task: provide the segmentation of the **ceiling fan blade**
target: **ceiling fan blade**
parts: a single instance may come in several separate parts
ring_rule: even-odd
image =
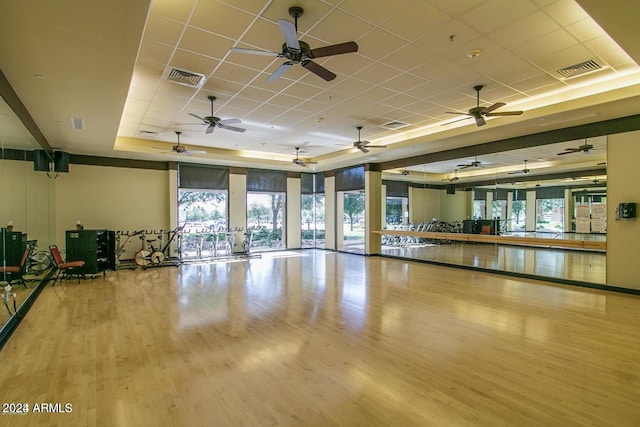
[[[506,105],[505,103],[501,102],[497,102],[490,106],[483,109],[482,112],[484,114],[489,113],[494,110],[502,107]]]
[[[276,80],[293,65],[293,62],[289,61],[281,65],[267,80],[268,81],[274,81]]]
[[[190,115],[200,120],[205,124],[209,123],[204,118],[199,116],[192,113],[187,113]]]
[[[232,118],[228,119],[220,120],[218,123],[222,125],[227,125],[241,123],[241,120],[237,118]]]
[[[184,153],[195,154],[206,154],[207,152],[203,150],[196,150],[194,151],[190,150]]]
[[[370,151],[364,146],[359,146],[357,147],[361,152],[365,153],[367,153]]]
[[[276,52],[257,50],[252,49],[236,48],[234,47],[229,50],[232,52],[236,52],[238,53],[249,54],[267,56],[277,57],[281,56],[281,54]]]
[[[477,125],[478,127],[482,126],[486,124],[486,122],[482,116],[480,115],[474,117]]]
[[[463,115],[471,117],[468,113],[456,112],[452,112],[448,111],[444,113],[450,114]]]
[[[318,64],[312,61],[308,60],[309,61],[305,61],[301,64],[306,70],[310,71],[327,81],[330,81],[338,77],[332,72]]]
[[[285,20],[280,19],[278,21],[285,40],[285,42],[288,48],[293,50],[300,51],[300,47],[297,35],[296,27],[292,22]]]
[[[231,126],[220,123],[219,127],[229,130],[237,132],[245,132],[246,130],[246,129],[233,126]]]
[[[470,164],[460,164],[456,166],[460,169],[466,169],[474,166]]]
[[[523,114],[523,111],[504,111],[506,112],[501,112],[489,113],[483,114],[489,117],[494,116],[512,116],[519,115]]]
[[[358,50],[358,46],[354,41],[347,42],[314,49],[310,50],[309,55],[310,58],[317,58],[336,55],[348,53],[357,52]]]
[[[207,129],[206,128],[205,134],[212,134],[215,129],[215,124],[213,123],[211,123]]]

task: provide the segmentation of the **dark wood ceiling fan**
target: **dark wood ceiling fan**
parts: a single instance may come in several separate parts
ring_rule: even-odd
[[[485,86],[481,85],[477,85],[472,88],[476,91],[476,106],[468,110],[468,113],[454,112],[445,112],[451,114],[465,115],[466,117],[459,120],[463,120],[469,118],[474,118],[478,127],[486,124],[484,117],[507,116],[523,115],[523,111],[512,111],[495,112],[493,111],[506,105],[504,102],[498,102],[486,107],[480,107],[480,90]],[[447,124],[456,122],[458,120],[447,123]]]
[[[359,46],[353,41],[327,46],[315,49],[311,49],[308,43],[299,40],[297,34],[297,23],[298,19],[303,13],[303,9],[297,6],[289,7],[289,15],[294,18],[295,23],[282,19],[278,20],[285,42],[280,53],[267,51],[238,48],[231,48],[232,52],[244,53],[269,56],[273,56],[287,59],[266,81],[272,81],[276,80],[294,64],[301,64],[304,68],[325,80],[330,81],[336,78],[336,74],[325,68],[312,60],[318,58],[348,53],[357,52]]]

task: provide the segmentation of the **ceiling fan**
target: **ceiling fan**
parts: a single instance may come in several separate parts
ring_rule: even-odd
[[[488,165],[493,163],[488,163],[479,161],[477,156],[475,156],[475,160],[469,163],[465,164],[461,164],[457,165],[459,169],[476,168],[480,167],[483,165]]]
[[[361,126],[357,126],[358,134],[358,140],[354,142],[353,143],[353,147],[358,149],[364,153],[368,153],[370,148],[384,148],[388,147],[386,145],[370,146],[370,142],[365,140],[366,141],[362,141],[361,138],[360,134],[363,127]]]
[[[296,156],[294,160],[293,158],[293,163],[299,166],[305,167],[311,164],[316,164],[319,162],[307,161],[303,160],[299,158],[300,147],[295,147],[296,152]]]
[[[575,153],[582,152],[585,154],[589,154],[590,152],[594,147],[592,144],[588,144],[585,138],[585,143],[577,147],[571,148],[567,148],[563,151],[559,153],[556,154],[558,155],[562,155]]]
[[[328,70],[312,60],[317,58],[355,52],[358,50],[358,45],[353,41],[323,47],[316,49],[311,49],[307,43],[299,40],[297,34],[297,23],[298,19],[303,13],[303,8],[295,6],[289,8],[289,15],[294,18],[295,23],[282,19],[278,20],[285,42],[282,46],[282,53],[231,47],[231,51],[235,52],[278,57],[288,59],[266,81],[273,81],[277,79],[294,64],[300,64],[306,69],[317,75],[326,81],[330,81],[336,78],[336,74]]]
[[[454,182],[459,180],[460,179],[457,175],[457,170],[454,170],[454,176],[450,178],[443,179],[442,181],[450,182]]]
[[[211,116],[201,117],[192,113],[187,113],[190,115],[202,121],[204,125],[208,126],[205,132],[207,134],[212,133],[215,129],[217,127],[237,132],[245,132],[246,129],[233,126],[229,126],[232,124],[241,123],[241,120],[237,118],[227,119],[223,120],[219,118],[214,116],[213,111],[213,103],[217,98],[211,95],[207,97],[211,103]]]
[[[521,173],[526,174],[530,172],[531,170],[527,168],[527,160],[524,160],[524,167],[523,169],[507,173],[510,174],[519,174]]]
[[[206,154],[206,151],[200,150],[188,150],[185,146],[180,144],[180,136],[182,132],[178,131],[174,131],[177,136],[177,145],[172,146],[172,151],[165,151],[165,153],[170,153],[174,152],[175,153],[189,156],[193,154]]]
[[[471,108],[467,113],[453,112],[447,112],[445,113],[464,115],[469,116],[459,120],[463,120],[470,117],[475,119],[477,126],[482,126],[486,124],[484,117],[503,116],[521,115],[524,111],[515,111],[493,112],[493,111],[506,105],[505,103],[501,102],[495,103],[488,107],[480,107],[480,90],[485,86],[481,85],[477,85],[472,88],[476,91],[476,101],[477,99],[476,107]],[[446,124],[453,123],[454,122],[450,122]]]

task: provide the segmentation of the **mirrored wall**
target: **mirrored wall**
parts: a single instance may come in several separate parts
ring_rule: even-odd
[[[527,276],[543,277],[569,282],[606,284],[606,137],[597,137],[510,151],[415,165],[383,171],[383,179],[386,189],[384,228],[442,234],[428,237],[386,234],[383,239],[382,254],[386,255],[509,273]],[[582,241],[588,241],[589,248],[578,247]],[[405,196],[399,183],[406,184]],[[474,236],[465,240],[462,235]]]
[[[53,179],[44,172],[34,172],[33,150],[40,148],[36,141],[4,99],[0,97],[0,200],[0,260],[5,268],[0,277],[3,305],[0,309],[0,325],[3,331],[40,283],[41,279],[49,270],[50,261],[47,257],[53,229]],[[28,258],[23,261],[23,256],[29,244],[34,246]],[[20,267],[20,272],[10,272],[11,267]]]

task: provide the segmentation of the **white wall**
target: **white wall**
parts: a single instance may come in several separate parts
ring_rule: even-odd
[[[640,218],[629,220],[616,220],[616,209],[621,202],[635,202],[640,208],[640,169],[637,164],[640,157],[640,131],[607,136],[607,254],[607,284],[614,286],[627,288],[640,289],[640,273],[638,269],[640,262]]]
[[[455,221],[460,221],[466,219],[469,214],[468,211],[468,192],[460,190],[457,190],[455,194],[451,195],[447,194],[445,190],[440,190],[440,214],[437,219],[452,223]]]
[[[99,166],[80,165],[72,164],[69,173],[61,174],[55,180],[56,233],[55,242],[61,249],[65,247],[65,231],[74,229],[77,220],[81,221],[87,229],[134,230],[157,230],[174,228],[177,224],[170,224],[170,199],[169,171]]]
[[[428,222],[435,218],[440,218],[441,212],[441,203],[440,192],[443,190],[433,189],[428,189],[409,187],[409,222],[415,224]]]
[[[246,229],[247,223],[247,218],[246,213],[247,209],[246,190],[246,175],[242,174],[233,174],[229,173],[229,229],[239,228]],[[238,252],[242,250],[242,235],[238,234],[234,245],[233,252]]]
[[[286,218],[286,248],[301,248],[301,178],[287,178]]]

